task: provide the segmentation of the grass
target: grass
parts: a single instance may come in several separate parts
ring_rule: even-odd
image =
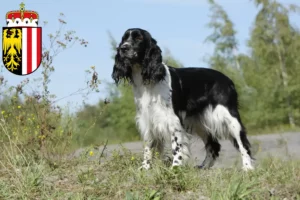
[[[124,148],[120,151],[113,152],[111,156],[105,157],[106,153],[101,154],[102,148],[98,149],[93,146],[85,148],[80,155],[71,157],[69,153],[75,147],[73,145],[76,121],[72,121],[72,117],[63,118],[61,112],[49,109],[50,105],[45,105],[40,102],[21,104],[17,98],[12,98],[12,103],[0,112],[0,199],[16,200],[21,199],[73,199],[117,199],[136,200],[185,199],[213,199],[218,200],[259,199],[300,199],[300,161],[292,160],[287,147],[287,141],[282,138],[278,138],[275,145],[283,149],[287,159],[283,160],[273,157],[266,157],[260,162],[255,171],[247,173],[242,172],[238,162],[231,168],[214,168],[210,170],[198,170],[190,166],[172,170],[158,159],[155,159],[153,169],[146,171],[138,171],[142,158],[142,154],[135,154]],[[252,140],[254,154],[262,152],[261,145],[259,140]],[[56,129],[50,129],[53,125]],[[100,155],[104,155],[99,161]]]
[[[190,166],[172,170],[158,159],[155,159],[153,169],[146,171],[138,171],[143,155],[133,153],[124,148],[120,151],[116,151],[110,156],[99,159],[102,149],[97,149],[93,146],[87,148],[79,155],[73,157],[68,154],[79,147],[72,145],[75,141],[84,139],[84,132],[77,131],[76,126],[77,121],[72,116],[66,115],[59,109],[54,109],[50,103],[29,97],[22,103],[18,98],[13,96],[5,107],[1,108],[0,123],[0,199],[11,200],[26,199],[52,199],[117,199],[136,200],[185,199],[213,199],[218,200],[259,199],[300,199],[300,161],[292,160],[287,147],[287,141],[282,138],[278,138],[275,145],[283,149],[287,159],[283,160],[273,157],[265,157],[253,172],[246,173],[242,171],[238,165],[240,160],[231,168],[204,170],[198,170]],[[252,143],[254,155],[262,151],[260,140],[255,139]]]
[[[300,160],[292,160],[287,147],[287,142],[282,138],[278,139],[276,145],[283,147],[287,159],[283,160],[275,157],[266,157],[260,161],[255,171],[243,172],[237,162],[232,168],[201,170],[188,166],[172,170],[158,159],[154,160],[153,168],[148,171],[138,171],[143,155],[133,153],[124,148],[120,151],[114,151],[111,156],[106,157],[102,150],[92,147],[85,148],[79,156],[70,156],[70,152],[82,145],[87,133],[96,122],[96,116],[91,126],[84,126],[84,130],[78,129],[78,119],[69,113],[64,113],[62,108],[54,104],[59,100],[47,89],[50,81],[50,76],[54,70],[52,63],[54,58],[61,52],[71,47],[74,43],[79,42],[84,47],[88,42],[75,36],[73,31],[64,31],[63,27],[66,23],[62,13],[59,18],[61,27],[55,34],[49,34],[50,47],[44,47],[41,82],[37,85],[42,86],[41,91],[36,91],[32,94],[25,91],[30,79],[23,81],[18,85],[7,88],[5,77],[0,77],[0,91],[8,96],[0,100],[0,199],[8,200],[31,199],[41,200],[58,199],[79,200],[106,199],[146,200],[179,199],[245,200],[250,199],[300,199]],[[99,82],[94,65],[85,73],[92,79],[87,81],[87,86],[69,95],[84,93],[85,98],[92,92],[97,91]],[[254,132],[282,132],[290,129],[285,126],[281,126]],[[261,153],[261,145],[259,140],[252,141],[254,154]],[[57,42],[61,45],[55,46]]]
[[[163,164],[159,159],[155,159],[153,169],[146,171],[139,171],[137,170],[141,162],[141,154],[135,154],[126,149],[115,151],[108,157],[102,157],[99,164],[99,158],[100,152],[94,152],[94,149],[88,148],[79,156],[74,158],[60,157],[51,159],[40,156],[38,152],[25,150],[11,142],[2,146],[1,156],[0,181],[0,199],[105,199],[119,199],[134,200],[141,199],[145,200],[174,199],[209,199],[222,200],[228,199],[232,200],[245,199],[300,199],[300,161],[291,160],[285,161],[272,157],[267,157],[260,162],[255,171],[245,173],[238,167],[220,169],[216,168],[208,170],[199,170],[189,166],[173,170]]]

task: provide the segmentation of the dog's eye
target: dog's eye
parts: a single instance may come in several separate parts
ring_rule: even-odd
[[[143,38],[144,37],[140,36],[135,39],[139,40],[143,40]]]

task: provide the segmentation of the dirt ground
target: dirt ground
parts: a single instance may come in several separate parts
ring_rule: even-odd
[[[295,159],[300,159],[300,132],[289,132],[281,134],[272,134],[252,136],[248,136],[249,139],[252,146],[252,151],[255,159],[255,165],[259,165],[260,158],[271,155],[277,157],[284,159],[290,158]],[[233,146],[231,142],[227,140],[223,140],[225,141],[220,141],[221,145],[221,149],[220,156],[213,167],[233,167],[236,163],[239,167],[241,164],[241,157],[239,153]],[[103,155],[110,156],[113,150],[122,148],[122,146],[128,149],[134,153],[143,153],[143,142],[130,142],[130,143],[126,143],[114,145],[107,145]],[[205,151],[203,142],[199,138],[194,137],[191,141],[192,141],[191,147],[192,157],[196,164],[200,164],[205,157]],[[72,155],[76,157],[80,155],[83,149],[79,149]],[[95,154],[99,154],[104,149],[102,145]],[[95,156],[94,158],[100,157],[99,156]]]

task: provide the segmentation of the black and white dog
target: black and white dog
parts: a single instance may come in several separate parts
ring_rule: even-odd
[[[151,166],[151,161],[153,153],[152,149],[155,147],[161,154],[165,154],[167,145],[172,147],[173,160],[172,167],[184,164],[190,156],[189,139],[191,134],[195,134],[201,137],[205,144],[206,152],[206,157],[200,168],[208,168],[213,166],[215,159],[219,156],[220,146],[218,139],[229,138],[235,147],[240,151],[244,170],[254,169],[252,163],[252,159],[250,149],[250,144],[247,138],[245,128],[242,123],[238,110],[238,96],[233,82],[225,75],[215,70],[204,68],[174,68],[163,63],[162,59],[161,50],[157,44],[156,40],[151,37],[150,33],[142,29],[137,28],[127,29],[117,50],[112,76],[117,85],[123,80],[127,80],[133,87],[135,104],[136,104],[136,121],[141,135],[145,142],[144,153],[144,160],[141,167],[148,170]]]

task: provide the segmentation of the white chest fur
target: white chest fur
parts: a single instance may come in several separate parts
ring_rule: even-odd
[[[133,67],[133,77],[134,85],[133,89],[134,93],[134,97],[137,110],[136,117],[136,121],[142,137],[147,140],[170,140],[170,133],[174,123],[179,123],[179,120],[174,113],[172,105],[171,90],[171,78],[167,66],[165,66],[167,76],[166,74],[165,80],[153,85],[143,85],[142,81],[141,72],[139,67]]]

